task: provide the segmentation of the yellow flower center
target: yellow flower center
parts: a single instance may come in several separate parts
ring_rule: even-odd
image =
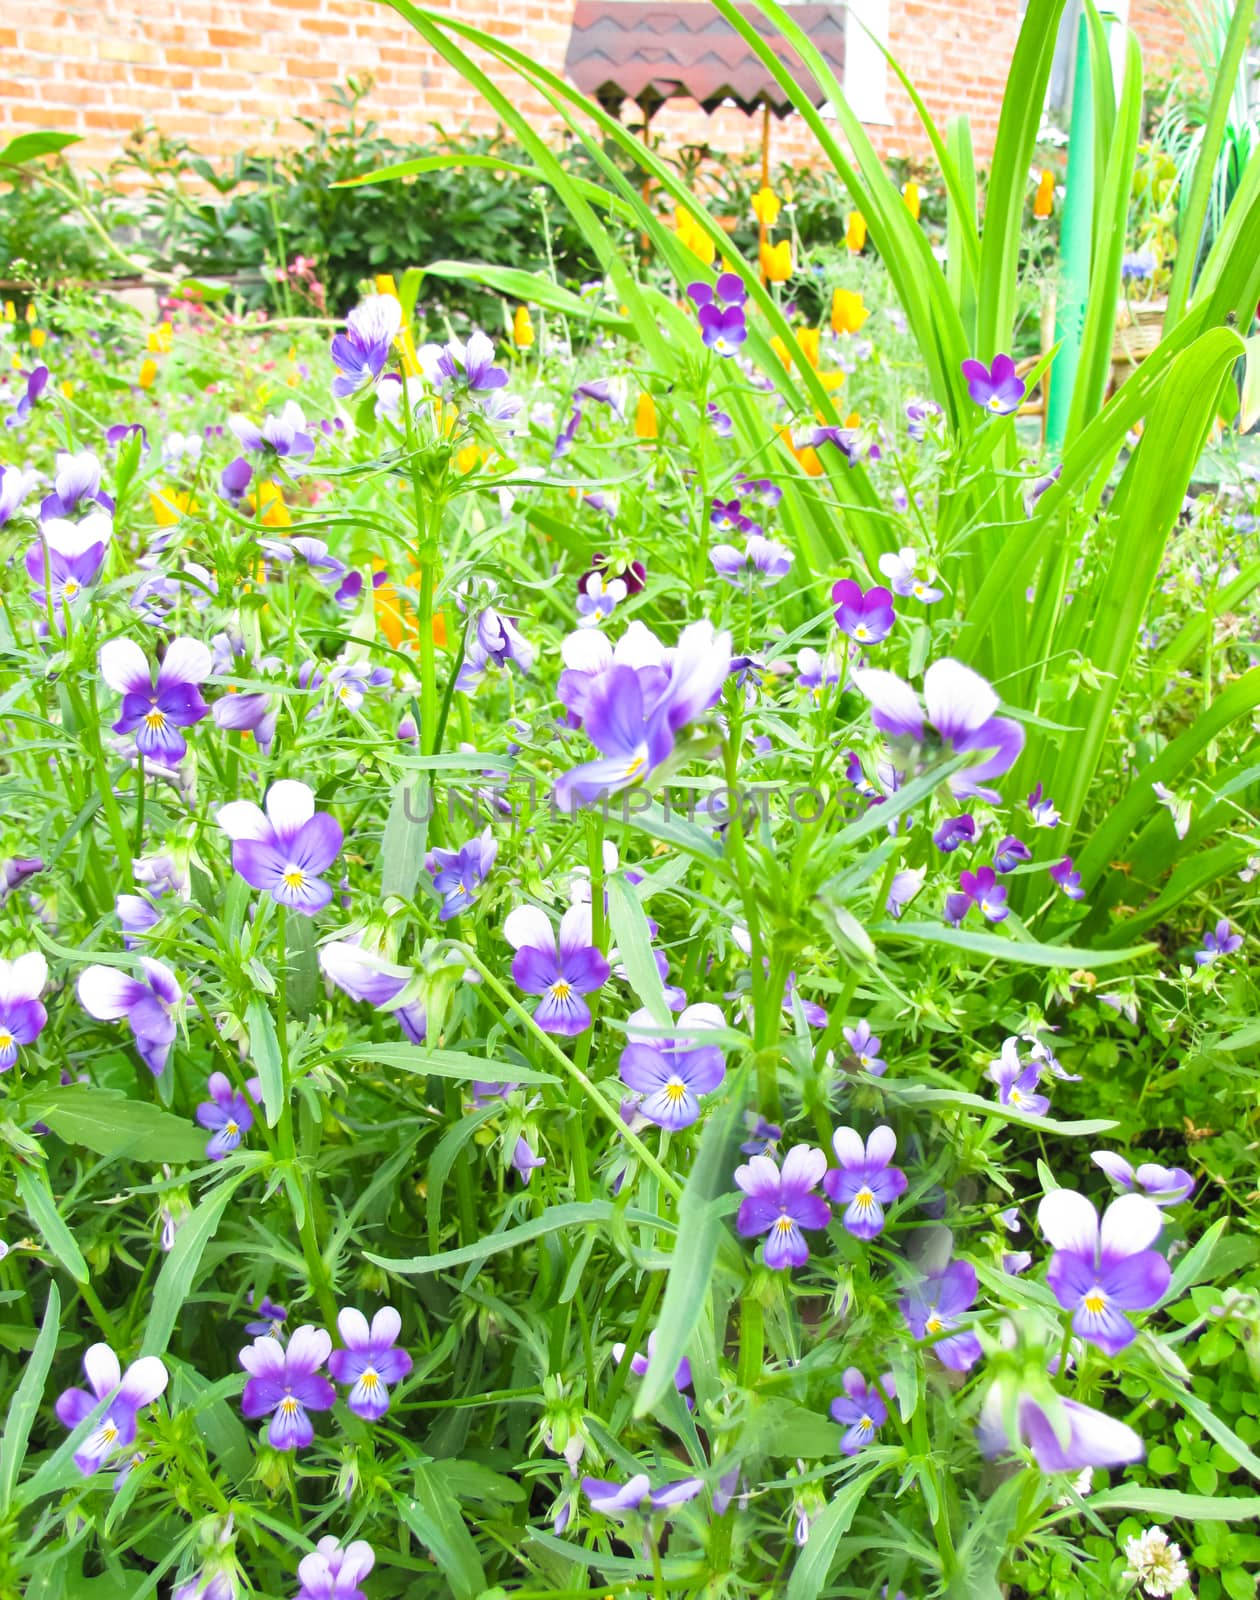
[[[1000,411],[1002,404],[1000,397],[996,396],[991,397],[988,403],[990,409],[994,411]]]
[[[627,778],[632,778],[636,776],[643,770],[646,765],[646,757],[642,756],[636,756],[629,764],[626,774]]]
[[[1009,1104],[1017,1107],[1022,1104],[1023,1100],[1022,1092],[1017,1088],[1012,1087],[1009,1091],[1008,1098]]]
[[[227,1136],[234,1137],[240,1133],[239,1125],[233,1120],[229,1120],[225,1125],[224,1131]]]
[[[375,1370],[369,1367],[364,1370],[360,1377],[360,1382],[364,1389],[371,1391],[375,1391],[380,1381],[378,1375]]]
[[[1106,1296],[1098,1286],[1084,1296],[1084,1305],[1086,1310],[1093,1315],[1099,1315],[1105,1311],[1108,1303]]]
[[[551,987],[550,992],[553,998],[562,1002],[568,999],[571,993],[571,986],[565,979],[559,979]]]
[[[687,1091],[687,1085],[679,1078],[673,1078],[667,1082],[664,1088],[664,1093],[667,1100],[672,1106],[677,1106],[685,1099]]]
[[[7,1051],[14,1043],[13,1035],[6,1031],[0,1031],[0,1051]]]
[[[864,1414],[860,1419],[859,1426],[863,1431],[873,1431],[875,1426],[873,1420],[868,1414]]]
[[[933,1312],[926,1321],[925,1327],[925,1331],[930,1334],[935,1334],[943,1330],[944,1324],[937,1314]]]
[[[155,706],[144,715],[144,723],[149,730],[158,731],[163,729],[166,723],[166,715],[162,710]]]
[[[873,1207],[875,1198],[870,1188],[865,1186],[854,1196],[854,1203],[860,1210],[867,1210]]]
[[[290,1394],[286,1394],[279,1403],[279,1410],[285,1417],[292,1417],[300,1411],[300,1402]]]
[[[292,890],[297,890],[303,888],[305,881],[304,874],[300,868],[290,866],[282,876],[283,885]]]
[[[68,600],[73,600],[80,591],[77,581],[68,578],[63,585],[63,597]]]
[[[794,1223],[792,1218],[784,1214],[777,1219],[774,1225],[775,1231],[780,1234],[786,1234],[793,1230]]]

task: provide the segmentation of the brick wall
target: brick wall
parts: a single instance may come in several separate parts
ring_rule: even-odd
[[[429,126],[491,128],[495,121],[474,92],[430,50],[395,12],[372,0],[6,0],[0,8],[0,139],[34,128],[57,128],[84,136],[75,159],[99,167],[117,155],[130,132],[147,120],[213,154],[298,140],[304,136],[295,119],[332,116],[326,96],[351,75],[371,75],[375,84],[365,108],[395,137],[423,137]],[[1016,35],[1016,0],[890,0],[892,49],[917,82],[934,117],[942,121],[962,108],[970,112],[981,161],[991,151],[1000,96]],[[573,0],[430,0],[435,9],[455,13],[527,50],[532,59],[561,71]],[[652,126],[671,144],[706,140],[718,149],[739,150],[759,141],[760,121],[726,109],[709,116],[677,102],[661,111]],[[1132,0],[1132,18],[1154,67],[1163,72],[1185,56],[1185,43],[1165,0]],[[895,81],[888,86],[891,125],[871,130],[887,153],[924,150],[909,100]],[[814,145],[799,118],[774,122],[775,157],[809,161]],[[508,72],[491,69],[492,78],[540,127],[558,130],[555,116]]]

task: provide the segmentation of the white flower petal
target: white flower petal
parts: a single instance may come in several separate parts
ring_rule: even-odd
[[[1097,1212],[1091,1202],[1078,1192],[1066,1189],[1058,1189],[1045,1196],[1038,1207],[1038,1225],[1049,1243],[1057,1249],[1068,1250],[1090,1257],[1096,1252],[1099,1234],[1099,1224]]]
[[[314,794],[310,787],[300,781],[285,779],[273,783],[267,792],[265,803],[267,815],[277,836],[290,839],[315,813]]]
[[[144,692],[151,688],[152,681],[149,663],[140,646],[130,639],[120,638],[107,642],[100,651],[100,669],[105,682],[118,693]]]
[[[251,801],[239,800],[230,802],[220,807],[214,819],[232,840],[270,840],[272,833],[272,828],[261,808]]]
[[[554,951],[556,947],[554,934],[549,918],[539,907],[525,905],[514,908],[504,921],[504,935],[516,951],[528,947]]]
[[[86,1352],[83,1359],[84,1371],[91,1389],[98,1399],[103,1398],[119,1386],[121,1379],[120,1365],[117,1357],[109,1345],[101,1342],[92,1345]]]

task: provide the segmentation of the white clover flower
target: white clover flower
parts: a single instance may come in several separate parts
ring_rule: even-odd
[[[1179,1545],[1170,1542],[1165,1531],[1158,1527],[1151,1527],[1138,1537],[1131,1538],[1126,1542],[1125,1554],[1128,1565],[1123,1575],[1127,1579],[1137,1581],[1147,1594],[1159,1600],[1171,1596],[1190,1582],[1190,1570],[1182,1558]]]

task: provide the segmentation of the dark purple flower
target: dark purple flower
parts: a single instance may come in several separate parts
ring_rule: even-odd
[[[1066,855],[1062,860],[1050,866],[1049,874],[1052,879],[1069,899],[1080,900],[1084,898],[1085,891],[1082,886],[1081,873],[1073,869],[1073,859]]]
[[[373,295],[366,298],[346,315],[346,333],[335,335],[331,345],[331,358],[338,372],[331,385],[334,397],[343,398],[374,382],[382,373],[389,358],[390,349],[402,326],[402,308],[398,299],[391,295]]]
[[[874,725],[893,739],[924,747],[930,733],[950,752],[992,751],[984,761],[949,778],[950,790],[959,797],[976,796],[997,804],[999,796],[982,782],[1004,773],[1013,765],[1024,744],[1023,730],[1017,722],[994,716],[999,697],[981,676],[954,659],[945,658],[929,667],[924,677],[924,702],[922,707],[913,689],[893,673],[876,669],[858,669],[853,672],[854,683],[871,704]]]
[[[1221,918],[1214,929],[1204,933],[1203,947],[1193,955],[1196,966],[1204,966],[1212,964],[1221,956],[1229,955],[1240,949],[1244,941],[1242,935],[1234,932],[1228,919]]]
[[[841,631],[859,644],[878,644],[886,638],[894,626],[895,616],[890,590],[879,585],[865,591],[853,579],[841,579],[832,587],[832,598],[836,603],[835,619]]]
[[[707,402],[706,413],[707,419],[717,437],[723,439],[732,437],[734,432],[734,425],[732,417],[717,406],[715,402]]]
[[[234,507],[239,506],[251,484],[253,475],[253,468],[245,457],[237,455],[223,470],[220,477],[220,493]]]
[[[525,674],[532,669],[534,658],[533,648],[517,629],[513,620],[503,615],[492,607],[485,607],[469,620],[463,661],[456,686],[465,694],[473,691],[491,662],[502,669],[512,662]]]
[[[766,1267],[776,1270],[804,1265],[810,1252],[802,1230],[823,1230],[831,1219],[830,1208],[822,1197],[812,1192],[826,1176],[826,1155],[818,1148],[798,1144],[786,1153],[781,1170],[768,1155],[754,1155],[748,1163],[736,1169],[735,1182],[744,1193],[736,1221],[737,1232],[744,1238],[766,1235],[763,1256]]]
[[[394,1004],[414,980],[411,969],[388,963],[384,958],[349,941],[333,941],[320,947],[319,966],[332,983],[353,998],[394,1016],[411,1042],[423,1044],[427,1033],[427,1019],[424,1005],[417,998],[398,1005]]]
[[[298,1565],[298,1574],[302,1587],[295,1600],[366,1600],[365,1592],[360,1585],[374,1567],[375,1553],[366,1541],[356,1540],[343,1547],[333,1536],[325,1536],[319,1540],[315,1550],[304,1557]]]
[[[850,1366],[841,1377],[845,1395],[835,1398],[829,1407],[831,1418],[845,1428],[840,1444],[841,1452],[847,1456],[855,1455],[865,1446],[871,1443],[887,1418],[887,1407],[875,1384],[868,1385],[858,1369]],[[891,1396],[895,1394],[893,1374],[887,1372],[881,1380],[885,1393]]]
[[[977,359],[963,360],[961,370],[967,381],[968,392],[975,403],[996,415],[1006,415],[1015,411],[1023,400],[1026,392],[1026,384],[1016,374],[1014,361],[1008,354],[998,354],[993,358],[992,367],[987,367]]]
[[[1155,1205],[1164,1207],[1176,1204],[1188,1198],[1196,1186],[1194,1177],[1183,1168],[1169,1168],[1153,1163],[1143,1163],[1134,1169],[1128,1161],[1117,1153],[1099,1151],[1092,1153],[1091,1160],[1106,1174],[1114,1189],[1121,1194],[1140,1188]]]
[[[400,1382],[413,1368],[409,1353],[397,1346],[402,1318],[393,1307],[385,1306],[375,1313],[370,1328],[363,1313],[353,1308],[344,1308],[338,1313],[337,1327],[345,1348],[333,1351],[328,1360],[329,1372],[337,1384],[352,1385],[347,1402],[352,1412],[368,1421],[375,1421],[386,1414],[390,1404],[389,1386]]]
[[[746,1111],[743,1116],[750,1136],[740,1147],[740,1152],[747,1155],[768,1154],[782,1136],[782,1128],[778,1125],[770,1123],[762,1114]]]
[[[1167,1289],[1172,1275],[1166,1259],[1150,1248],[1163,1227],[1161,1209],[1141,1195],[1128,1193],[1109,1204],[1100,1224],[1097,1210],[1082,1194],[1061,1188],[1044,1197],[1038,1209],[1038,1225],[1055,1250],[1047,1271],[1047,1284],[1063,1308],[1072,1312],[1072,1330],[1110,1355],[1118,1354],[1134,1340],[1137,1332],[1123,1312],[1156,1306]]]
[[[635,1011],[626,1023],[631,1042],[626,1045],[620,1058],[619,1075],[624,1083],[643,1097],[637,1108],[640,1114],[656,1125],[675,1131],[693,1124],[700,1114],[699,1096],[715,1091],[726,1077],[723,1052],[715,1046],[707,1046],[684,1030],[723,1028],[726,1022],[720,1010],[712,1004],[702,1003],[686,1007],[677,1018],[678,1034],[670,1038],[636,1039],[635,1028],[653,1028],[653,1020],[646,1010]]]
[[[607,406],[619,420],[625,421],[625,380],[614,380],[606,378],[597,378],[579,383],[574,392],[578,399],[588,399]]]
[[[1145,1453],[1141,1439],[1129,1426],[1077,1401],[1058,1396],[1043,1402],[1029,1394],[1015,1395],[1013,1415],[1000,1386],[996,1385],[986,1394],[976,1434],[983,1454],[991,1460],[1019,1445],[1027,1446],[1042,1473],[1077,1473],[1086,1468],[1122,1466],[1141,1460]],[[1018,1439],[1010,1438],[1008,1417],[1013,1422]]]
[[[83,1367],[91,1392],[73,1386],[58,1397],[55,1408],[57,1417],[67,1429],[75,1430],[103,1401],[110,1401],[93,1431],[72,1457],[85,1477],[94,1473],[108,1460],[135,1440],[137,1413],[158,1398],[167,1388],[168,1372],[158,1357],[143,1357],[131,1364],[123,1375],[117,1357],[107,1344],[95,1343],[84,1354]]]
[[[480,835],[453,851],[441,848],[432,849],[425,858],[425,868],[433,878],[433,888],[442,899],[439,915],[442,921],[450,920],[473,904],[476,890],[487,877],[497,856],[498,844],[487,825]]]
[[[974,905],[978,907],[987,920],[998,924],[1010,914],[1005,903],[1008,891],[1004,885],[998,885],[993,868],[984,865],[974,872],[965,870],[960,873],[960,892],[948,895],[946,905],[946,920],[956,926]]]
[[[609,977],[609,963],[593,944],[590,904],[578,904],[566,911],[561,921],[558,944],[548,916],[537,907],[519,906],[509,913],[504,926],[505,936],[517,952],[512,965],[513,980],[524,993],[542,996],[533,1018],[544,1031],[570,1037],[580,1034],[591,1025],[591,1012],[583,996],[599,990]]]
[[[47,366],[40,364],[28,374],[21,374],[26,380],[25,390],[14,408],[12,415],[6,419],[6,426],[15,427],[27,420],[31,411],[47,387],[50,375]]]
[[[741,305],[729,305],[723,308],[711,303],[700,307],[698,318],[703,343],[720,356],[729,358],[735,355],[747,338],[747,329],[744,311]]]
[[[265,418],[261,428],[243,416],[233,415],[228,418],[228,425],[244,449],[272,457],[296,462],[308,459],[314,452],[314,441],[307,429],[307,422],[302,408],[294,401],[288,401],[278,416],[270,415]]]
[[[100,1020],[126,1020],[134,1034],[138,1053],[156,1078],[163,1073],[176,1032],[175,1013],[182,1000],[182,992],[173,974],[161,962],[141,956],[138,963],[145,979],[134,978],[116,968],[102,965],[90,965],[79,977],[76,988],[80,1002],[91,1016]]]
[[[212,661],[209,650],[200,641],[181,636],[170,641],[154,680],[148,660],[137,644],[128,639],[112,639],[100,651],[100,667],[105,682],[123,696],[120,718],[112,726],[119,734],[134,734],[137,753],[170,766],[178,763],[187,751],[187,743],[180,729],[193,725],[209,713],[198,686],[211,674]]]
[[[256,1101],[261,1095],[261,1085],[258,1079],[251,1080],[250,1095],[235,1091],[225,1074],[216,1071],[210,1075],[206,1086],[211,1099],[198,1105],[195,1115],[200,1126],[212,1132],[206,1151],[207,1158],[213,1161],[221,1160],[238,1148],[245,1134],[252,1126],[254,1118],[251,1097]]]
[[[874,1076],[881,1076],[887,1071],[887,1063],[880,1058],[882,1041],[872,1033],[869,1023],[863,1020],[854,1027],[844,1027],[843,1035],[851,1050],[858,1067]]]
[[[702,1492],[704,1485],[700,1478],[671,1481],[652,1491],[650,1481],[646,1474],[636,1474],[624,1484],[584,1476],[581,1486],[593,1509],[612,1517],[621,1518],[630,1513],[640,1511],[645,1505],[652,1510],[664,1510],[686,1502]]]
[[[0,958],[0,1072],[8,1071],[17,1060],[20,1046],[29,1045],[36,1040],[47,1022],[47,1013],[41,998],[47,979],[47,962],[43,954],[37,951],[26,953],[12,959]]]
[[[139,435],[142,445],[142,450],[147,451],[149,447],[146,428],[141,423],[123,423],[111,425],[105,429],[104,436],[106,442],[110,447],[115,447],[134,436]]]
[[[782,501],[782,489],[770,479],[753,479],[741,476],[736,478],[734,486],[738,494],[743,498],[755,498],[771,509]]]
[[[974,1266],[963,1260],[953,1260],[942,1269],[928,1272],[898,1304],[915,1339],[933,1338],[932,1350],[944,1366],[955,1371],[967,1371],[981,1358],[982,1350],[979,1340],[969,1329],[940,1339],[940,1334],[958,1326],[961,1315],[970,1309],[977,1297],[978,1283]]]
[[[995,870],[1002,873],[1011,872],[1017,865],[1031,860],[1031,850],[1015,836],[1009,834],[1001,840],[996,849],[994,864]]]
[[[824,1190],[836,1205],[846,1207],[842,1220],[847,1231],[859,1240],[870,1241],[882,1231],[885,1219],[884,1208],[906,1191],[908,1181],[902,1169],[889,1164],[896,1149],[896,1137],[890,1126],[882,1125],[873,1130],[864,1145],[860,1136],[853,1128],[841,1127],[834,1131],[833,1145],[840,1168],[827,1170],[823,1182]]]
[[[965,843],[975,839],[977,830],[975,820],[972,815],[965,813],[947,819],[940,824],[933,834],[933,842],[942,853],[953,853]]]
[[[1000,1104],[1031,1115],[1042,1116],[1049,1110],[1050,1102],[1047,1096],[1037,1092],[1042,1069],[1036,1060],[1026,1065],[1019,1058],[1017,1038],[1008,1038],[1004,1043],[1000,1058],[991,1062],[986,1075],[997,1085]]]
[[[279,707],[276,697],[266,693],[256,692],[232,693],[217,700],[211,710],[216,727],[222,731],[247,732],[252,734],[260,750],[264,755],[269,753],[273,743],[279,715]]]
[[[306,784],[293,780],[279,780],[271,785],[265,797],[265,812],[252,802],[240,800],[221,806],[215,820],[232,840],[232,867],[253,887],[271,895],[277,903],[312,917],[332,899],[332,890],[322,879],[341,849],[343,835],[340,825],[328,814],[315,812],[314,794]]]
[[[1033,826],[1054,829],[1062,818],[1053,800],[1043,796],[1043,786],[1039,781],[1027,798]]]
[[[246,1333],[279,1339],[287,1316],[286,1308],[272,1301],[268,1296],[264,1295],[256,1310],[257,1320],[246,1323],[243,1328]]]
[[[273,1449],[287,1451],[311,1444],[314,1429],[306,1412],[331,1409],[336,1397],[331,1382],[319,1371],[331,1353],[332,1343],[329,1334],[308,1324],[295,1329],[286,1348],[270,1336],[259,1337],[239,1353],[240,1364],[249,1374],[242,1395],[242,1413],[250,1420],[271,1416],[266,1440]]]

